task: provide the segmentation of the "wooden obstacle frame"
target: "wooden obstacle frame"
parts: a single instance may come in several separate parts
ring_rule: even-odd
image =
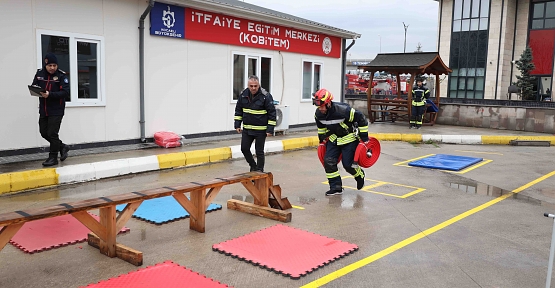
[[[237,183],[241,183],[254,198],[254,203],[249,203],[232,199],[227,201],[227,208],[283,222],[291,222],[291,213],[285,210],[292,208],[288,200],[281,195],[281,188],[273,183],[273,177],[272,173],[254,172],[249,172],[225,178],[218,178],[204,182],[193,182],[171,187],[164,187],[142,191],[96,198],[69,203],[64,203],[48,207],[18,211],[0,214],[0,239],[0,252],[26,222],[70,214],[93,232],[88,235],[88,245],[98,248],[102,254],[112,258],[117,257],[134,265],[141,266],[143,262],[142,252],[120,244],[116,242],[116,235],[124,226],[144,200],[169,196],[173,196],[190,215],[190,223],[189,228],[201,233],[205,233],[205,211],[216,196],[224,186]],[[99,221],[93,218],[87,211],[99,209]],[[116,214],[116,205],[127,204],[120,214]],[[268,207],[272,201],[272,207]]]
[[[440,81],[439,76],[453,72],[450,68],[446,66],[437,52],[432,52],[428,53],[402,53],[378,54],[370,64],[358,67],[366,72],[370,72],[369,88],[367,91],[367,107],[370,123],[379,122],[403,120],[409,121],[411,116],[412,88],[414,85],[416,76],[426,74],[431,75],[435,75],[435,97],[430,97],[430,99],[439,110],[440,90]],[[376,95],[372,95],[372,85],[374,78],[374,73],[383,71],[396,75],[397,85],[397,99],[385,99]],[[411,74],[409,89],[407,98],[402,97],[401,83],[400,78],[400,74]],[[428,112],[428,107],[431,104],[427,104],[423,125],[434,125],[437,118],[437,112]],[[396,95],[388,95],[392,97]]]

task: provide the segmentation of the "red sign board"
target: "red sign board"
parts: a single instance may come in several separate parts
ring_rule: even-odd
[[[207,12],[190,8],[185,8],[185,39],[242,46],[307,54],[339,58],[341,49],[341,38],[313,32],[239,18],[217,13]]]
[[[553,60],[555,37],[555,29],[550,29],[548,30],[531,30],[529,38],[529,45],[532,50],[533,58],[533,62],[536,68],[529,74],[534,75],[551,75],[553,70]]]

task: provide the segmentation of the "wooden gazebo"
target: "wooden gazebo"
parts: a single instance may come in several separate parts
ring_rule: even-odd
[[[440,95],[439,75],[447,74],[453,71],[446,66],[437,52],[427,52],[425,53],[404,53],[378,54],[370,64],[357,67],[370,73],[369,87],[367,91],[367,106],[369,118],[372,123],[376,121],[378,117],[376,115],[381,112],[381,120],[386,121],[386,115],[392,118],[393,121],[404,116],[410,117],[412,97],[412,89],[408,89],[408,98],[402,99],[401,95],[400,74],[411,74],[409,87],[413,87],[417,75],[435,75],[435,97],[431,99],[438,108]],[[372,85],[374,78],[374,72],[383,71],[396,75],[397,85],[397,98],[402,100],[372,98]],[[437,116],[437,113],[431,113],[427,125],[434,125]]]

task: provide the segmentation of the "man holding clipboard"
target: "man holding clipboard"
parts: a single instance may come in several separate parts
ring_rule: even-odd
[[[50,53],[45,56],[43,68],[37,71],[29,88],[31,95],[39,97],[39,127],[41,136],[50,143],[49,158],[41,164],[44,166],[52,166],[58,164],[57,155],[59,151],[60,154],[60,160],[63,161],[67,158],[69,149],[67,145],[63,144],[58,135],[65,110],[65,104],[66,100],[70,95],[70,88],[69,81],[64,71],[58,69],[58,62],[57,57]]]

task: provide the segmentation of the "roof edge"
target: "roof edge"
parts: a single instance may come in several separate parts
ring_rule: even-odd
[[[326,34],[332,36],[348,39],[357,39],[361,37],[361,34],[323,24],[306,19],[305,20],[322,25],[322,26],[313,25],[283,18],[271,14],[244,8],[239,8],[223,3],[219,3],[203,0],[165,0],[159,2],[170,4],[194,8],[216,13],[222,13],[240,18],[243,18],[255,21],[266,22],[278,25],[299,27],[298,28]],[[251,18],[255,16],[264,16],[266,19]]]

